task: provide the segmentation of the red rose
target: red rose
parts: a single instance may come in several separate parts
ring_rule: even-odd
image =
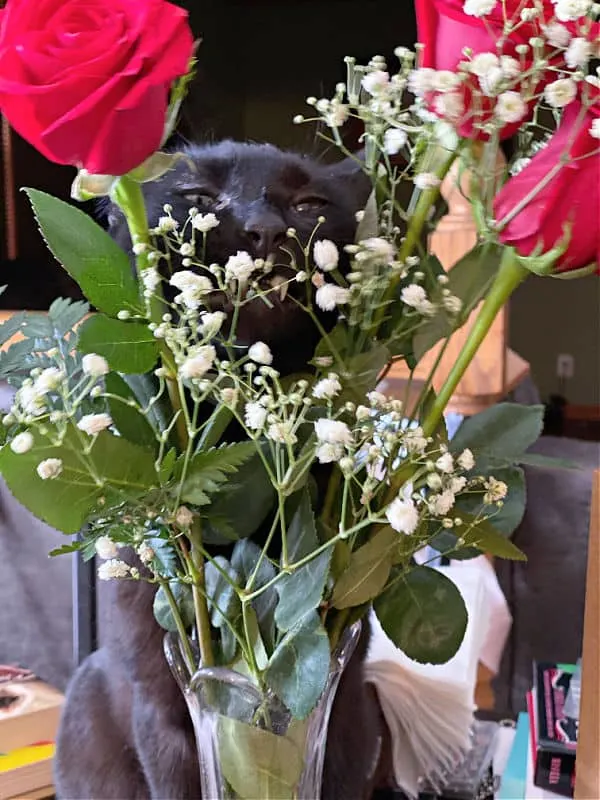
[[[516,0],[499,0],[490,12],[481,18],[464,12],[465,0],[415,0],[419,41],[424,47],[420,61],[421,67],[454,71],[459,63],[466,60],[462,50],[468,46],[473,54],[490,53],[518,60],[514,74],[514,79],[521,80],[520,76],[528,71],[532,65],[532,55],[519,55],[516,48],[520,45],[528,45],[531,37],[543,37],[545,26],[557,24],[555,3],[551,0],[539,0],[534,6],[541,12],[531,20],[521,21],[520,13],[526,6],[530,11],[534,4]],[[496,97],[483,95],[478,76],[472,75],[458,88],[465,111],[455,122],[460,135],[471,138],[488,138],[481,126],[490,120],[496,107]],[[500,131],[501,138],[508,138],[515,134],[531,114],[535,105],[535,95],[539,95],[546,83],[556,78],[555,70],[565,66],[564,51],[551,47],[551,69],[538,75],[535,82],[528,78],[524,86],[510,86],[527,97],[529,111],[516,121],[507,122]],[[567,35],[585,36],[591,42],[597,41],[600,34],[600,25],[583,20],[562,25]],[[505,15],[514,27],[504,36]],[[434,106],[439,95],[432,93],[427,95],[427,100]]]
[[[593,120],[600,120],[600,98],[595,105],[585,111],[578,100],[567,106],[561,124],[545,148],[535,155],[526,167],[506,183],[495,198],[494,217],[500,223],[560,164],[562,156],[568,153],[568,160],[557,168],[557,172],[530,201],[526,203],[501,231],[500,238],[502,242],[515,248],[520,255],[527,256],[539,247],[545,253],[559,243],[564,234],[563,226],[570,225],[570,236],[568,248],[558,261],[558,271],[569,271],[587,266],[597,259],[600,268],[600,141],[597,137],[597,121],[592,135]]]
[[[159,147],[164,130],[169,89],[174,79],[186,73],[192,53],[193,41],[185,10],[163,0],[8,0],[8,5],[0,13],[0,109],[16,130],[51,161],[83,167],[95,174],[122,175],[140,164]]]

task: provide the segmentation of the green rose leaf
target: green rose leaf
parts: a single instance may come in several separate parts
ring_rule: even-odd
[[[303,754],[293,740],[283,735],[278,735],[230,717],[220,716],[218,723],[218,745],[220,762],[224,777],[241,800],[255,800],[259,798],[266,800],[292,800],[296,795],[295,788],[299,780],[303,766]]]
[[[366,352],[360,353],[347,361],[345,371],[342,375],[343,397],[359,402],[363,402],[365,394],[375,388],[379,376],[390,359],[390,353],[385,345],[377,345]]]
[[[191,586],[176,580],[168,582],[175,601],[184,625],[186,629],[191,628],[195,621],[193,598]],[[165,630],[173,632],[177,632],[178,630],[164,587],[160,586],[154,598],[153,609],[154,616],[159,625]]]
[[[250,591],[255,591],[264,586],[276,576],[275,568],[266,557],[261,559],[261,549],[253,542],[248,539],[242,539],[235,544],[231,559],[232,568],[238,573],[240,585],[246,586],[250,577],[255,575]],[[277,593],[274,586],[267,589],[250,602],[256,614],[258,624],[262,639],[269,652],[273,651],[275,645],[276,631],[274,616],[277,600]]]
[[[128,322],[110,318],[101,314],[96,314],[83,323],[79,332],[78,349],[84,353],[96,353],[106,358],[112,370],[125,373],[144,373],[152,370],[156,363],[159,355],[158,343],[146,324],[138,322]]]
[[[329,639],[317,613],[312,610],[294,628],[287,632],[277,647],[270,660],[265,675],[266,682],[289,709],[293,716],[304,720],[316,705],[326,685],[329,673],[330,661]]]
[[[543,425],[544,407],[540,405],[536,406],[526,406],[509,403],[501,403],[466,419],[461,425],[450,443],[450,451],[458,456],[465,448],[471,449],[475,457],[475,472],[478,473],[490,463],[505,463],[519,460],[530,446],[539,438]],[[481,458],[483,464],[478,463]]]
[[[121,398],[123,401],[112,398],[108,398],[109,411],[115,425],[120,434],[128,440],[150,448],[157,448],[156,436],[147,416],[134,406],[129,405],[127,401],[131,400],[138,401],[130,387],[118,373],[112,372],[105,377],[105,384],[106,392]]]
[[[377,596],[385,586],[391,569],[394,552],[398,545],[400,535],[389,526],[379,531],[372,539],[356,551],[351,554],[349,565],[336,583],[330,603],[336,608],[341,609],[360,605],[367,602]]]
[[[256,445],[251,441],[227,445],[198,453],[190,460],[181,493],[182,500],[196,505],[208,505],[211,501],[210,495],[218,492],[229,479],[230,475],[236,473],[239,467],[251,458],[256,452]],[[178,478],[182,466],[181,462],[175,474]]]
[[[460,541],[460,547],[475,547],[484,553],[503,558],[523,561],[527,560],[525,555],[513,542],[494,527],[490,519],[477,520],[469,514],[460,512],[462,524],[451,529]]]
[[[318,607],[321,601],[326,582],[331,554],[330,548],[291,574],[287,575],[276,584],[279,600],[275,614],[275,621],[280,631],[288,631],[293,627],[310,611]],[[314,552],[319,545],[316,532],[314,516],[308,491],[304,489],[295,500],[296,507],[287,531],[288,559],[289,563],[294,563]]]
[[[241,606],[239,598],[230,582],[225,578],[226,574],[236,585],[239,581],[239,576],[227,559],[222,556],[216,556],[213,561],[207,561],[205,568],[205,586],[212,624],[216,627],[224,626],[227,619],[233,622],[241,613]]]
[[[508,490],[500,508],[483,504],[483,493],[467,492],[458,495],[455,510],[461,513],[468,512],[475,517],[479,515],[485,515],[490,526],[505,536],[510,536],[520,524],[524,516],[526,501],[526,486],[524,472],[520,467],[499,467],[491,469],[491,474],[500,481],[506,483]]]
[[[42,191],[28,188],[26,192],[32,205],[41,232],[51,252],[78,284],[86,297],[94,307],[111,316],[116,316],[120,310],[128,310],[137,313],[144,313],[140,302],[139,289],[129,260],[126,254],[101,227],[82,211]]]
[[[15,454],[7,443],[0,450],[0,472],[13,495],[37,517],[53,527],[66,533],[75,533],[83,526],[92,510],[98,507],[99,498],[116,491],[123,496],[132,497],[148,492],[156,483],[153,452],[104,431],[98,435],[89,455],[89,464],[94,473],[104,482],[100,487],[81,458],[81,443],[74,429],[69,431],[60,447],[56,446],[36,432],[34,446],[25,454]],[[38,476],[36,469],[40,461],[53,458],[62,461],[62,472],[56,478],[43,480]]]
[[[374,603],[375,612],[386,634],[407,656],[420,663],[444,664],[455,655],[461,645],[466,629],[468,617],[464,601],[458,589],[452,581],[439,571],[425,567],[415,567],[403,574],[399,574],[394,582]]]

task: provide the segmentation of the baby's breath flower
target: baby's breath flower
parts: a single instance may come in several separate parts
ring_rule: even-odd
[[[371,418],[371,409],[363,405],[359,405],[356,409],[355,414],[357,421],[360,421]]]
[[[190,509],[185,506],[180,506],[177,510],[175,516],[175,521],[177,525],[181,528],[189,528],[193,521],[193,514]]]
[[[455,496],[453,492],[448,489],[440,494],[431,496],[428,500],[428,505],[431,513],[437,516],[443,516],[447,514],[454,505],[455,501]]]
[[[455,494],[460,493],[464,488],[466,486],[467,480],[463,475],[459,477],[453,477],[450,481],[448,486],[449,490]]]
[[[197,213],[199,214],[194,215],[191,223],[193,228],[203,233],[206,233],[215,228],[219,225],[219,221],[215,214],[211,213],[203,214]]]
[[[552,22],[548,25],[543,27],[543,31],[549,44],[553,47],[562,49],[567,47],[571,38],[571,33],[566,27],[558,22]]]
[[[101,536],[96,540],[95,545],[96,554],[103,560],[115,559],[118,554],[118,546],[107,536]]]
[[[565,53],[565,60],[568,66],[573,69],[578,68],[583,68],[591,58],[592,54],[592,44],[582,37],[577,37],[572,39]]]
[[[317,449],[316,454],[319,463],[331,463],[339,461],[344,454],[343,445],[339,444],[329,443],[326,442],[321,444]]]
[[[332,373],[328,377],[317,382],[313,389],[312,394],[316,399],[333,399],[341,390],[341,385],[337,375]]]
[[[348,446],[352,444],[352,434],[346,423],[339,420],[333,420],[322,418],[315,422],[315,430],[318,440],[325,443],[346,445]]]
[[[157,269],[153,267],[149,267],[141,271],[141,279],[144,288],[150,292],[154,292],[161,283],[161,276]]]
[[[454,462],[453,457],[448,451],[441,456],[437,460],[435,463],[436,468],[442,473],[451,474],[454,470]]]
[[[427,441],[423,429],[419,426],[410,429],[405,432],[403,441],[404,445],[409,453],[420,454],[424,452],[427,446]]]
[[[600,139],[600,118],[595,118],[592,123],[590,129],[590,133],[593,138]]]
[[[35,381],[35,390],[41,394],[44,394],[50,391],[56,390],[59,387],[65,376],[63,371],[56,367],[49,367],[42,371]]]
[[[220,329],[226,317],[225,313],[221,311],[214,312],[208,312],[202,315],[200,321],[200,329],[203,336],[210,338],[215,335]]]
[[[82,368],[83,372],[91,377],[97,378],[105,375],[111,370],[105,358],[97,354],[90,353],[83,356],[82,361]]]
[[[179,368],[179,373],[182,378],[187,379],[197,379],[203,377],[210,369],[216,357],[216,349],[211,345],[206,345],[194,349]]]
[[[251,360],[259,364],[266,365],[272,364],[273,360],[273,355],[268,345],[261,341],[258,341],[251,345],[248,350],[248,355]]]
[[[378,263],[389,264],[393,261],[395,254],[394,247],[392,243],[381,237],[372,237],[360,241],[360,249],[356,257],[357,261],[375,261]]]
[[[443,483],[441,478],[439,474],[435,473],[430,473],[425,480],[427,484],[432,490],[437,491],[441,489]]]
[[[408,84],[409,91],[418,97],[422,97],[428,92],[433,90],[435,74],[435,70],[430,68],[419,68],[409,73]]]
[[[220,395],[222,402],[229,406],[233,406],[237,403],[238,393],[237,389],[231,387],[227,387],[222,390]]]
[[[389,128],[384,135],[384,150],[389,155],[395,155],[407,144],[408,136],[404,130],[397,128]]]
[[[517,77],[521,71],[521,66],[518,60],[510,56],[502,55],[500,58],[500,67],[504,77],[510,79]]]
[[[100,413],[98,414],[91,414],[85,415],[78,421],[77,426],[78,428],[90,436],[95,435],[106,429],[112,425],[113,421],[110,415],[106,413]]]
[[[501,64],[498,55],[495,53],[486,51],[475,54],[472,59],[468,62],[468,68],[470,72],[478,77],[483,77]]]
[[[266,433],[267,437],[273,441],[281,444],[294,445],[297,441],[297,437],[293,431],[293,424],[290,420],[283,422],[275,422],[270,425]]]
[[[561,22],[569,22],[574,21],[586,15],[593,5],[593,0],[555,0],[555,12],[557,19]]]
[[[441,92],[448,92],[457,87],[460,82],[460,76],[456,73],[449,70],[437,70],[434,75],[433,80],[433,90]]]
[[[333,363],[333,357],[329,356],[319,356],[315,357],[314,361],[316,365],[322,368],[330,367]]]
[[[97,572],[98,578],[102,580],[121,579],[130,576],[131,572],[131,567],[123,561],[118,559],[113,558],[99,565]]]
[[[399,496],[387,508],[385,514],[392,528],[398,532],[403,534],[410,535],[414,533],[419,523],[419,513],[413,500],[404,498]]]
[[[505,498],[507,493],[508,487],[505,483],[496,479],[491,475],[485,482],[484,485],[486,491],[483,498],[484,503],[491,504],[499,501]]]
[[[261,430],[265,424],[267,416],[267,409],[262,406],[259,402],[250,402],[246,404],[244,417],[246,426],[252,430]]]
[[[572,102],[575,98],[577,94],[577,85],[571,78],[561,78],[547,85],[544,90],[544,96],[549,105],[555,108],[563,108]]]
[[[16,435],[10,443],[10,449],[16,454],[23,454],[29,451],[32,447],[34,443],[33,435],[28,431],[25,431]]]
[[[297,283],[301,283],[305,282],[308,278],[308,273],[305,271],[301,270],[296,273],[295,278],[294,278]]]
[[[42,461],[37,465],[36,470],[38,475],[42,480],[55,479],[63,472],[63,463],[61,459],[55,458],[50,458]]]
[[[470,449],[466,449],[457,457],[457,462],[460,468],[466,471],[469,471],[473,469],[475,465],[475,460],[472,452]]]
[[[327,311],[333,311],[339,305],[343,305],[349,302],[350,298],[350,291],[342,287],[330,283],[326,283],[318,288],[315,296],[315,300],[320,309]]]
[[[448,295],[443,297],[442,303],[444,307],[449,313],[454,315],[458,314],[462,310],[463,304],[462,300],[458,297],[454,295]]]
[[[497,117],[504,123],[515,123],[522,119],[527,114],[527,105],[519,93],[515,91],[507,91],[502,93],[498,96],[495,111]]]
[[[158,221],[158,228],[160,233],[167,233],[172,232],[178,229],[179,225],[178,221],[177,221],[170,216],[161,216]]]
[[[465,0],[463,7],[465,14],[481,18],[491,13],[496,4],[497,0]]]
[[[425,289],[417,284],[411,284],[403,289],[400,296],[403,303],[408,306],[414,308],[420,313],[426,315],[430,315],[436,310],[428,299]]]
[[[334,270],[338,266],[339,258],[339,254],[338,249],[334,242],[326,239],[316,241],[314,245],[313,254],[315,263],[318,268],[325,272]]]
[[[137,548],[137,554],[143,564],[147,565],[151,564],[155,556],[155,552],[153,548],[145,542],[142,542]]]
[[[457,92],[448,92],[450,93],[438,95],[435,99],[434,104],[434,108],[437,115],[446,120],[453,121],[460,119],[464,111],[464,102],[461,94]],[[421,175],[417,175],[414,182],[420,188],[432,188],[430,181],[432,177],[439,181],[436,177],[426,173]],[[426,185],[421,186],[418,181],[427,182]],[[433,186],[439,185],[439,183],[434,183]]]
[[[388,87],[389,83],[389,76],[388,72],[381,70],[373,70],[365,75],[362,80],[362,86],[370,95],[375,95]]]
[[[227,281],[235,280],[242,284],[246,283],[255,268],[255,263],[247,251],[238,251],[235,256],[230,256],[225,266],[225,277]]]
[[[23,384],[18,391],[15,397],[16,404],[21,407],[26,414],[34,417],[43,414],[45,410],[44,393],[40,391],[37,387],[30,384]]]

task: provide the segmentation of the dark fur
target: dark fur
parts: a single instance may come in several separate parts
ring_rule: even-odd
[[[162,649],[163,632],[152,617],[153,587],[145,583],[116,582],[109,585],[111,617],[103,647],[84,662],[71,681],[59,734],[56,764],[56,782],[59,798],[158,799],[189,800],[200,797],[198,766],[193,732],[185,702],[167,666]],[[227,204],[218,213],[222,224],[209,235],[208,262],[224,263],[229,255],[241,249],[263,258],[275,251],[280,270],[286,271],[287,258],[277,249],[289,227],[295,227],[302,241],[307,239],[321,213],[327,218],[318,235],[342,245],[353,240],[356,224],[353,214],[364,205],[369,188],[354,165],[325,166],[266,145],[244,145],[227,142],[212,147],[189,150],[189,158],[147,191],[150,220],[158,219],[164,201],[173,204],[175,218],[182,219],[190,205],[197,204],[190,194],[212,194],[219,205]],[[362,667],[370,632],[366,622],[358,646],[341,680],[332,711],[326,755],[323,791],[324,800],[358,800],[368,797],[384,731],[380,710],[371,689],[364,685]],[[319,334],[289,297],[270,310],[259,300],[247,306],[241,318],[241,339],[250,342],[260,339],[272,347],[278,368],[287,373],[302,367],[311,356]],[[299,213],[292,208],[301,198],[320,196],[325,203],[315,211]],[[114,236],[126,247],[129,240],[120,219],[111,219]]]

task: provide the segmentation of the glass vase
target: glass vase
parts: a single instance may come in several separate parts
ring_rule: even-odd
[[[355,649],[361,630],[360,620],[345,631],[332,658],[326,687],[317,705],[305,721],[295,720],[280,700],[271,691],[261,692],[246,675],[223,667],[200,668],[191,676],[184,657],[178,635],[171,633],[166,634],[164,644],[166,658],[186,701],[195,733],[199,763],[202,797],[213,800],[320,800],[329,718],[339,681]]]

